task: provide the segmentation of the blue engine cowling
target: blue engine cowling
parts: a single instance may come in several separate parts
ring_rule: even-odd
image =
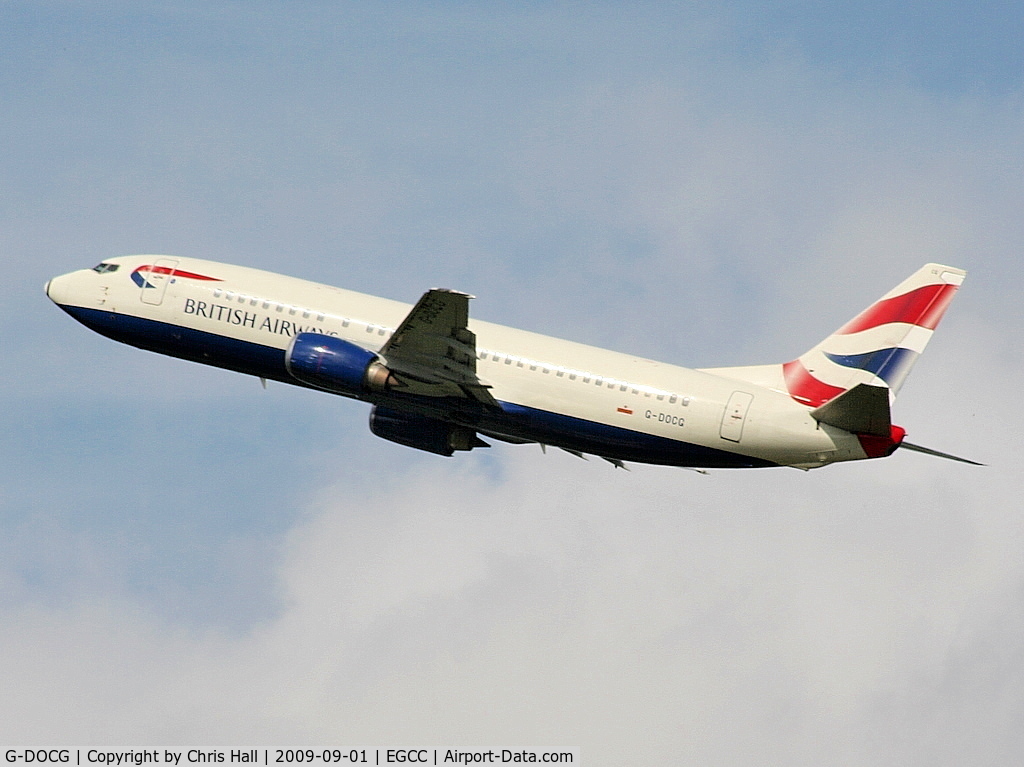
[[[490,447],[487,443],[480,440],[472,429],[425,416],[377,405],[372,409],[369,422],[371,432],[382,438],[410,447],[449,457],[457,450],[470,450],[476,447]]]
[[[353,396],[368,391],[381,391],[388,388],[390,372],[379,361],[375,353],[338,337],[315,333],[302,333],[295,336],[285,354],[285,365],[290,374],[303,383],[333,392]]]

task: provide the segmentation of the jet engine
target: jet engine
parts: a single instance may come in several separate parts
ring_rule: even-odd
[[[372,409],[369,422],[371,432],[380,437],[403,445],[445,456],[451,456],[456,450],[467,451],[477,447],[489,447],[488,443],[480,440],[472,429],[428,417],[378,405]]]
[[[367,392],[379,392],[390,388],[394,382],[391,372],[380,362],[377,354],[338,337],[315,333],[302,333],[295,336],[285,354],[285,365],[290,374],[303,383],[337,393],[352,396]]]

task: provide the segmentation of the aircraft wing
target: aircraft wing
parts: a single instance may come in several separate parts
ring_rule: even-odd
[[[392,373],[407,392],[432,396],[452,396],[473,399],[488,405],[498,406],[486,385],[479,380],[476,371],[477,355],[475,334],[468,329],[468,310],[469,294],[447,289],[432,289],[423,295],[380,351]]]

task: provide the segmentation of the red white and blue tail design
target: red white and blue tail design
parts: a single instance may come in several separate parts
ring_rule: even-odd
[[[944,313],[966,275],[964,270],[937,264],[927,264],[823,341],[797,359],[782,365],[787,390],[795,400],[815,408],[859,384],[888,387],[892,401],[917,358],[922,353]]]

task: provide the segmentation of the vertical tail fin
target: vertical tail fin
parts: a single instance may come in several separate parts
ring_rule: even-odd
[[[888,387],[890,400],[894,398],[917,358],[923,351],[966,274],[965,270],[937,264],[927,264],[820,343],[796,359],[783,365],[783,374],[787,390],[794,399],[815,408],[860,384]]]

